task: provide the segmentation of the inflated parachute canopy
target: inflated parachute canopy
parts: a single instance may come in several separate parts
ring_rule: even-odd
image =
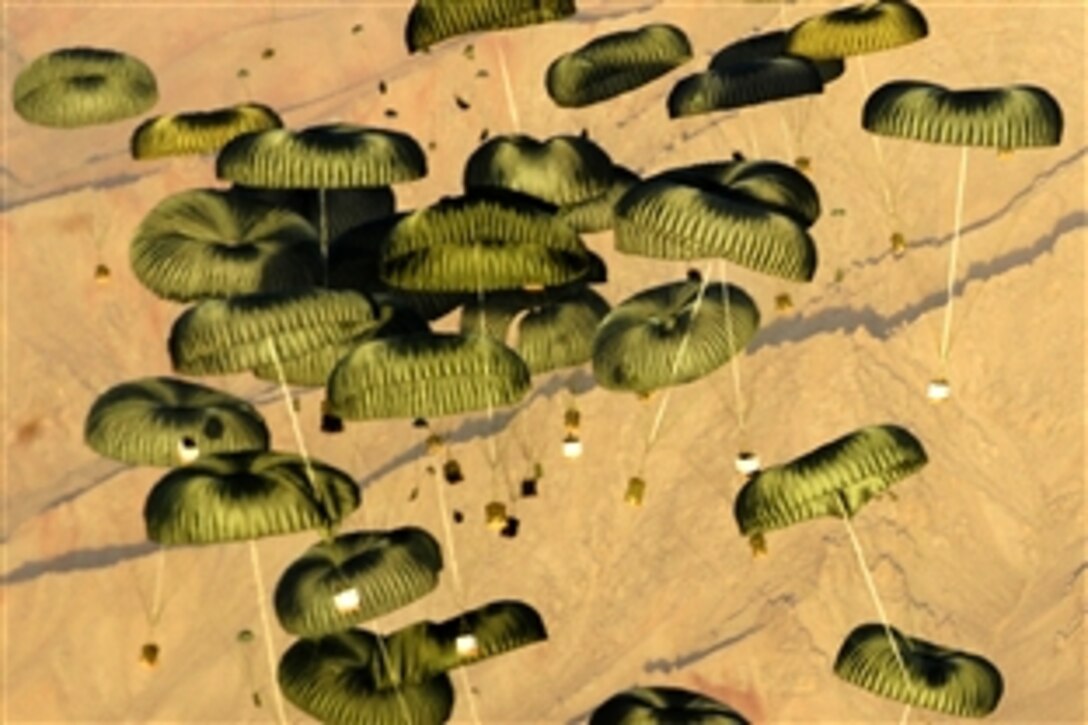
[[[814,242],[804,228],[788,215],[780,213],[718,183],[693,177],[683,180],[649,179],[633,186],[615,206],[615,241],[617,250],[629,254],[671,260],[690,260],[722,258],[760,273],[788,280],[805,282],[813,280],[817,264],[817,252]]]
[[[13,105],[17,114],[27,122],[52,128],[74,128],[125,120],[141,114],[153,107],[158,100],[157,80],[148,66],[137,58],[116,50],[87,47],[75,47],[55,50],[37,58],[16,75],[12,92]]]
[[[513,190],[540,199],[558,207],[583,202],[606,193],[612,184],[613,165],[607,153],[593,141],[579,136],[564,135],[552,137],[543,142],[523,134],[495,136],[476,149],[467,160],[464,172],[464,185],[466,192],[488,187]]]
[[[670,169],[651,178],[656,179],[673,180],[698,186],[713,182],[766,208],[789,216],[805,228],[811,227],[819,218],[821,211],[820,199],[816,188],[805,175],[792,166],[769,160],[748,161],[742,158],[731,161],[704,163]]]
[[[133,159],[142,160],[166,157],[217,153],[229,142],[242,134],[280,128],[284,125],[277,113],[266,105],[254,103],[243,103],[233,106],[206,111],[194,111],[158,116],[143,122],[135,130],[130,139],[130,152]]]
[[[759,546],[764,532],[785,527],[821,516],[852,517],[871,499],[880,495],[892,485],[921,469],[928,461],[923,445],[912,433],[897,425],[885,424],[862,428],[815,449],[788,463],[760,470],[745,483],[734,502],[734,515],[742,535],[755,538],[754,546]]]
[[[605,232],[613,228],[615,206],[624,193],[641,180],[636,173],[622,166],[613,165],[612,180],[607,191],[602,194],[579,203],[561,206],[558,211],[558,217],[578,232],[582,234]]]
[[[438,542],[425,530],[413,526],[386,531],[363,531],[348,533],[313,545],[284,571],[276,587],[274,598],[275,610],[281,626],[289,633],[310,638],[338,632],[403,607],[431,592],[437,585],[443,562]]]
[[[430,327],[424,319],[411,309],[383,304],[380,308],[375,326],[355,335],[325,345],[305,354],[282,361],[278,369],[274,363],[259,365],[252,370],[256,378],[278,383],[281,370],[286,383],[294,385],[313,387],[324,387],[335,366],[359,344],[375,339],[411,334],[422,334],[430,332]]]
[[[902,0],[879,0],[838,9],[802,20],[788,32],[786,52],[818,60],[850,57],[892,49],[920,40],[928,35],[928,25],[919,8]]]
[[[529,391],[530,373],[525,363],[509,348],[490,337],[432,333],[400,336],[363,343],[350,352],[335,368],[329,378],[327,396],[330,413],[347,420],[360,420],[394,418],[435,418],[515,404]]]
[[[584,279],[590,268],[590,253],[576,232],[557,217],[555,207],[532,197],[503,189],[486,189],[458,197],[446,197],[430,206],[407,215],[389,229],[381,240],[381,278],[391,286],[410,291],[473,292],[556,286]]]
[[[866,101],[862,116],[862,127],[876,134],[937,144],[990,147],[1006,150],[1021,148],[1059,145],[1063,131],[1063,114],[1057,100],[1043,88],[1025,85],[952,91],[936,84],[919,81],[894,81],[881,86]]]
[[[686,280],[644,290],[616,306],[602,321],[593,342],[592,359],[594,378],[603,388],[646,394],[658,389],[694,382],[719,368],[748,344],[758,329],[760,316],[754,301],[740,288],[730,285]]]
[[[231,452],[268,450],[270,435],[265,423],[258,410],[245,401],[212,388],[168,377],[151,377],[118,384],[98,397],[90,408],[84,426],[84,440],[91,449],[108,458],[136,465],[172,467],[187,463],[199,456]]]
[[[201,301],[187,310],[173,323],[168,343],[171,362],[176,371],[191,375],[212,375],[247,371],[262,365],[275,364],[275,359],[287,360],[313,352],[327,345],[353,337],[377,325],[380,312],[372,301],[355,292],[318,289],[290,293],[250,295]]]
[[[904,635],[894,628],[888,627],[903,661],[901,666],[889,640],[889,632],[879,622],[857,626],[848,636],[839,650],[834,666],[834,673],[843,680],[883,697],[917,707],[959,717],[983,718],[995,710],[1002,696],[1004,687],[1001,673],[992,663],[980,656]]]
[[[285,292],[312,288],[321,280],[322,258],[316,229],[303,217],[286,208],[265,204],[240,193],[213,189],[192,189],[172,195],[157,204],[142,220],[130,245],[130,261],[135,276],[148,289],[161,299],[182,302],[249,294]]]
[[[549,96],[560,107],[585,107],[637,89],[664,75],[690,60],[693,54],[689,40],[681,29],[671,24],[655,23],[634,30],[611,33],[594,39],[574,51],[561,55],[549,65],[545,78],[545,86]]]
[[[685,77],[674,86],[667,100],[669,118],[677,118],[756,105],[806,95],[823,93],[823,83],[820,73],[812,61],[805,58],[790,56],[780,56],[772,58],[760,58],[720,67]]]
[[[593,342],[599,325],[610,310],[608,302],[591,289],[581,287],[537,293],[525,292],[497,293],[486,298],[481,308],[479,301],[466,303],[461,316],[461,334],[481,333],[490,335],[509,344],[526,363],[531,373],[537,375],[586,363],[591,359]]]
[[[491,31],[535,25],[558,20],[571,16],[576,12],[575,0],[455,0],[417,0],[408,16],[405,33],[406,44],[410,54],[427,49],[444,40],[460,35],[482,31]]]
[[[244,135],[236,138],[223,147],[216,160],[216,173],[218,178],[249,186],[270,188],[326,189],[358,187],[378,187],[419,179],[427,174],[426,160],[422,147],[411,136],[397,131],[346,124],[330,124],[310,127],[299,130],[277,129]]]
[[[285,651],[278,666],[277,679],[284,696],[298,708],[323,722],[341,725],[403,725],[406,721],[416,725],[440,725],[448,720],[453,711],[454,693],[448,674],[422,678],[413,676],[402,661],[394,657],[386,657],[381,636],[364,630],[353,629],[314,639],[299,639]]]
[[[774,31],[767,33],[756,35],[734,42],[715,53],[708,65],[709,70],[722,71],[731,66],[756,60],[795,55],[787,51],[788,35],[787,31]],[[825,85],[838,78],[845,72],[845,64],[841,58],[819,59],[806,58],[813,63]]]
[[[311,460],[309,468],[302,457],[292,454],[268,451],[219,454],[203,457],[189,466],[171,471],[154,486],[145,503],[144,515],[148,539],[164,545],[199,545],[248,540],[318,529],[330,530],[361,504],[359,487],[348,474],[322,462]],[[312,485],[307,471],[313,472]]]
[[[616,694],[597,707],[590,716],[588,725],[671,725],[676,722],[694,725],[748,725],[748,720],[732,707],[699,693],[676,687],[651,686],[647,687],[634,687]]]

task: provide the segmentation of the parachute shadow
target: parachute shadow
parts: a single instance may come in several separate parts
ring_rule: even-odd
[[[761,330],[748,350],[749,354],[765,347],[774,347],[786,343],[796,343],[824,334],[839,332],[852,333],[862,327],[874,338],[885,340],[893,336],[898,329],[917,320],[927,313],[940,308],[945,304],[945,291],[941,288],[917,302],[906,306],[890,315],[882,315],[867,306],[859,310],[851,307],[841,306],[823,310],[810,317],[795,318],[776,321]],[[966,282],[983,281],[997,277],[1015,268],[1029,265],[1038,258],[1053,251],[1059,239],[1088,225],[1088,212],[1078,211],[1064,216],[1055,223],[1050,233],[1041,236],[1032,244],[986,261],[971,264],[966,275],[956,282],[954,290],[956,296],[962,296]]]
[[[114,545],[102,547],[82,549],[59,555],[53,558],[27,562],[0,578],[0,584],[7,586],[32,581],[48,574],[61,574],[77,571],[88,571],[106,568],[151,554],[159,550],[159,545],[152,542],[142,542],[133,544]]]
[[[643,667],[643,671],[648,674],[659,672],[668,674],[675,670],[683,669],[722,650],[726,649],[745,640],[763,629],[765,625],[758,624],[749,627],[734,635],[721,640],[701,649],[697,649],[677,656],[672,661],[661,658],[647,661]]]

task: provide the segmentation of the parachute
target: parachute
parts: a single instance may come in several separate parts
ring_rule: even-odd
[[[308,462],[294,454],[268,451],[218,454],[202,457],[189,466],[171,471],[156,483],[145,502],[144,515],[148,539],[164,545],[209,544],[248,540],[315,529],[331,529],[361,504],[359,487],[348,474],[318,461]]]
[[[96,398],[90,409],[84,425],[84,440],[90,448],[103,456],[130,464],[169,467],[189,462],[198,456],[222,453],[268,450],[270,435],[262,416],[251,404],[212,388],[168,377],[151,377],[131,381],[114,386]]]
[[[708,66],[710,70],[723,72],[731,66],[756,60],[795,55],[787,51],[788,37],[787,31],[775,31],[748,37],[733,43],[719,50],[712,58]],[[813,63],[824,85],[838,78],[845,72],[845,65],[842,59],[838,58],[821,59],[805,58]]]
[[[19,116],[30,123],[53,128],[73,128],[110,123],[138,116],[153,107],[158,100],[158,89],[154,75],[148,66],[137,58],[115,50],[89,47],[73,47],[55,50],[36,58],[16,76],[12,91],[14,109]]]
[[[515,28],[555,21],[571,16],[576,12],[575,0],[459,0],[452,2],[445,0],[417,0],[409,13],[405,33],[406,44],[410,53],[427,50],[433,45],[452,37],[475,32]]]
[[[879,135],[910,139],[929,143],[968,146],[995,147],[1006,150],[1020,148],[1056,145],[1060,143],[1063,129],[1063,115],[1058,102],[1043,88],[1027,85],[953,91],[935,84],[919,81],[896,81],[885,84],[872,93],[866,101],[862,116],[862,128]]]
[[[138,280],[159,298],[182,302],[249,294],[285,292],[311,288],[321,280],[322,259],[316,231],[306,219],[287,209],[258,202],[234,192],[211,189],[194,189],[171,195],[156,205],[142,220],[130,245],[131,266]]]
[[[741,288],[720,283],[708,284],[696,309],[701,283],[689,280],[655,287],[636,294],[615,307],[601,322],[593,343],[592,357],[594,378],[604,388],[645,394],[658,389],[692,382],[716,370],[746,346],[759,327],[759,312],[754,302]]]
[[[692,59],[692,49],[688,38],[680,28],[669,24],[655,23],[630,31],[621,31],[599,37],[572,52],[560,56],[550,64],[546,72],[545,85],[549,96],[560,107],[585,107],[629,92],[649,83]]]
[[[614,695],[596,708],[590,716],[588,725],[670,725],[675,722],[695,725],[748,725],[748,720],[732,707],[699,693],[676,687],[653,686],[649,687],[634,687]]]
[[[760,58],[728,65],[685,77],[674,86],[667,100],[669,118],[676,118],[755,105],[763,103],[823,92],[823,81],[817,67],[809,59],[792,56],[779,56],[771,58]]]
[[[389,531],[348,533],[313,545],[283,572],[274,594],[275,609],[280,623],[287,632],[311,639],[347,629],[354,625],[383,615],[407,605],[436,588],[443,563],[438,543],[425,529],[406,527]]]
[[[756,549],[762,546],[764,532],[785,527],[820,516],[852,517],[871,499],[880,495],[892,485],[921,469],[928,461],[923,445],[907,430],[897,425],[885,424],[862,428],[824,445],[788,463],[759,471],[745,483],[734,502],[734,515],[741,534],[751,538]]]
[[[1004,690],[1003,679],[999,670],[983,657],[904,635],[894,628],[887,629],[880,623],[867,623],[856,627],[843,642],[834,664],[834,672],[841,679],[880,696],[918,707],[958,717],[985,717],[996,709]],[[889,640],[889,635],[896,641],[898,653],[902,658],[902,667]]]
[[[599,195],[581,202],[560,207],[557,216],[579,233],[594,233],[612,230],[614,222],[615,206],[624,193],[641,180],[638,175],[625,167],[613,165],[612,180],[607,191]]]
[[[158,116],[143,122],[135,130],[130,139],[130,152],[133,159],[142,160],[173,156],[216,153],[231,140],[243,134],[280,128],[284,125],[278,114],[266,105],[254,103],[243,103],[233,106],[207,111],[197,111]]]
[[[928,35],[928,25],[920,10],[904,0],[880,0],[841,8],[809,18],[799,23],[788,32],[786,52],[818,60],[851,57],[895,48],[920,40]]]

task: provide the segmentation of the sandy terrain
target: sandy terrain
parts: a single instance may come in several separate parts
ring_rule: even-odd
[[[830,668],[844,635],[875,615],[842,525],[828,518],[769,535],[770,555],[755,560],[732,520],[732,500],[741,483],[731,464],[738,447],[752,446],[767,464],[787,460],[861,425],[892,421],[913,430],[928,450],[930,465],[858,515],[855,526],[893,624],[917,636],[985,655],[1003,671],[1007,690],[993,722],[1085,722],[1085,446],[1085,13],[1080,3],[923,3],[932,35],[921,43],[866,58],[868,87],[905,76],[961,87],[1027,82],[1048,88],[1062,103],[1067,126],[1061,146],[1000,157],[982,149],[971,153],[952,356],[953,399],[934,406],[923,395],[935,364],[959,155],[956,149],[885,140],[883,171],[858,117],[868,89],[855,64],[820,97],[670,123],[663,100],[675,79],[702,68],[712,52],[751,31],[794,22],[814,6],[701,2],[585,2],[584,14],[562,24],[449,41],[427,55],[407,56],[401,36],[409,2],[306,3],[124,3],[63,6],[46,1],[4,4],[4,89],[28,61],[57,47],[86,45],[121,48],[150,64],[162,93],[154,113],[216,107],[250,98],[272,105],[292,128],[336,120],[394,128],[435,143],[427,179],[397,187],[399,208],[413,208],[459,190],[461,167],[484,127],[494,134],[516,130],[498,77],[500,49],[512,75],[519,130],[541,137],[586,129],[617,161],[643,173],[742,152],[785,161],[808,155],[825,213],[813,230],[822,261],[811,285],[781,283],[739,270],[730,276],[759,302],[765,324],[739,366],[750,418],[746,440],[738,440],[729,370],[675,390],[647,471],[650,488],[641,510],[621,502],[662,393],[645,402],[593,388],[587,370],[545,379],[517,416],[444,420],[469,479],[447,495],[467,520],[453,529],[463,592],[447,572],[435,593],[369,626],[380,630],[505,598],[523,598],[543,614],[550,640],[470,668],[475,704],[485,723],[565,722],[582,716],[615,691],[636,683],[682,685],[726,700],[757,722],[895,722],[903,709],[836,680]],[[13,114],[6,90],[3,111],[4,513],[2,717],[11,722],[254,722],[274,719],[247,545],[178,549],[167,553],[160,622],[149,623],[157,558],[143,531],[142,500],[163,471],[130,468],[98,457],[81,443],[83,419],[97,394],[126,379],[171,373],[164,340],[181,306],[159,301],[130,273],[127,247],[139,219],[162,197],[187,188],[216,185],[211,158],[135,163],[126,152],[133,121],[66,132],[30,126]],[[345,528],[421,525],[443,537],[434,486],[425,474],[421,436],[405,422],[355,423],[340,437],[318,433],[320,391],[300,392],[310,454],[353,474],[365,487],[365,504]],[[684,27],[697,53],[693,62],[640,91],[582,111],[560,111],[546,98],[541,77],[550,60],[599,34],[655,21]],[[604,294],[613,302],[682,273],[681,266],[620,256],[605,233],[587,240],[612,266]],[[483,527],[483,506],[528,471],[529,453],[544,463],[539,497],[517,503],[522,533],[511,541]],[[280,449],[295,450],[283,404],[268,384],[242,375],[204,381],[259,402]],[[578,387],[586,454],[576,462],[560,457],[563,402],[556,392],[567,377]],[[313,535],[261,540],[261,565],[268,588]],[[910,251],[897,260],[886,242],[894,224],[880,203],[882,177],[893,188]],[[153,638],[163,648],[157,669],[138,664],[139,646]],[[492,476],[485,453],[493,434],[502,466]],[[465,691],[459,689],[455,722],[470,720]],[[774,297],[790,293],[795,309],[776,314]],[[115,272],[108,285],[92,279],[99,262]],[[949,719],[915,710],[911,723]],[[237,643],[242,628],[258,633],[256,644]],[[281,652],[291,639],[276,627],[273,644]],[[309,719],[288,705],[292,722]]]

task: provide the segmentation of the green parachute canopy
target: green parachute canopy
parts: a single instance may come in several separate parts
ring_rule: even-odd
[[[806,95],[823,93],[823,82],[819,71],[810,59],[792,56],[778,56],[771,58],[760,58],[719,67],[683,78],[673,88],[667,100],[669,118],[677,118],[739,108]]]
[[[734,503],[734,515],[742,535],[752,538],[754,547],[761,548],[763,532],[783,528],[821,516],[852,517],[871,499],[880,495],[892,485],[921,469],[928,461],[923,445],[907,430],[897,425],[885,424],[865,427],[834,440],[788,463],[759,471],[744,484]]]
[[[14,81],[12,97],[15,112],[28,123],[55,128],[73,128],[110,123],[139,115],[152,108],[159,99],[156,79],[148,66],[137,58],[115,50],[86,47],[74,47],[55,50],[37,58],[19,72]]]
[[[842,644],[834,664],[834,673],[845,681],[880,696],[918,707],[954,716],[980,718],[991,714],[999,704],[1004,688],[1002,675],[994,665],[983,657],[904,635],[894,628],[887,630],[880,623],[868,623],[856,627]],[[888,636],[894,639],[903,663],[901,667]]]
[[[263,365],[274,364],[276,357],[286,360],[313,352],[327,345],[353,337],[377,325],[379,312],[373,302],[355,292],[312,289],[293,293],[249,295],[201,301],[187,310],[173,323],[168,343],[171,362],[176,371],[191,375],[211,375],[247,371]]]
[[[612,180],[607,191],[599,195],[581,202],[559,207],[558,217],[581,234],[604,232],[612,229],[614,224],[615,206],[623,195],[633,186],[640,181],[640,176],[623,166],[613,166]]]
[[[249,186],[271,188],[325,189],[359,187],[378,187],[419,179],[427,174],[426,159],[422,148],[411,136],[397,131],[346,124],[327,124],[296,130],[276,129],[239,136],[224,146],[217,157],[216,172],[218,178]]]
[[[193,189],[172,195],[157,204],[142,220],[130,245],[130,262],[136,277],[147,288],[162,299],[183,302],[248,294],[285,292],[313,288],[322,277],[322,259],[316,230],[306,219],[287,209],[262,203],[235,192],[212,189]]]
[[[733,43],[719,50],[712,58],[708,65],[708,69],[721,72],[731,66],[757,60],[794,55],[787,51],[788,35],[787,31],[775,31],[748,37]],[[845,64],[841,58],[819,59],[806,58],[813,63],[825,85],[842,76],[845,71]]]
[[[650,178],[676,181],[702,187],[708,181],[715,183],[766,208],[789,216],[805,228],[812,226],[819,218],[821,211],[820,200],[816,188],[803,173],[788,165],[768,160],[750,161],[741,158],[730,161],[705,163],[670,169]]]
[[[360,420],[390,418],[433,418],[513,405],[527,393],[530,386],[530,373],[525,363],[509,348],[490,337],[432,333],[400,336],[366,342],[356,347],[333,370],[328,383],[329,412],[346,420]]]
[[[407,215],[390,228],[381,240],[381,277],[387,284],[408,291],[454,292],[482,292],[540,286],[555,286],[584,279],[590,267],[589,252],[576,232],[556,217],[556,207],[529,196],[506,190],[477,190],[463,197],[446,197],[435,204]]]
[[[1025,85],[952,91],[938,85],[920,81],[896,81],[885,84],[872,93],[865,103],[862,116],[862,127],[876,134],[937,144],[991,147],[1007,150],[1021,148],[1059,145],[1063,130],[1063,114],[1057,101],[1045,90],[1035,86]]]
[[[644,290],[616,306],[601,322],[594,340],[592,354],[593,373],[598,384],[607,389],[646,394],[658,389],[689,383],[704,377],[724,364],[748,344],[759,327],[759,312],[754,302],[741,288],[720,283],[707,283],[704,290],[701,282],[687,280]]]
[[[144,515],[148,539],[164,545],[209,544],[247,540],[317,529],[330,530],[361,504],[359,487],[348,474],[321,462],[311,460],[309,468],[302,457],[292,454],[268,451],[218,454],[203,457],[186,467],[171,471],[154,486],[145,503]],[[307,471],[314,473],[312,485]]]
[[[928,35],[928,25],[919,8],[903,0],[879,0],[841,8],[803,20],[789,31],[786,47],[787,52],[817,60],[843,58],[883,51],[918,41]]]
[[[549,65],[544,79],[547,93],[558,106],[567,108],[588,106],[640,88],[692,59],[692,49],[686,34],[679,28],[671,24],[653,23],[634,30],[616,32],[596,38],[574,51],[561,55]]]
[[[242,134],[280,128],[284,125],[278,114],[266,105],[254,103],[241,103],[233,106],[206,111],[193,111],[159,116],[146,120],[138,126],[130,138],[130,152],[133,159],[140,160],[177,156],[217,153],[229,142]]]
[[[542,142],[523,134],[495,136],[475,150],[467,160],[464,172],[464,186],[467,192],[486,187],[508,189],[535,197],[556,206],[579,203],[603,194],[610,189],[613,175],[613,165],[607,153],[595,143],[586,138],[568,135],[552,137]]]
[[[793,281],[811,281],[816,272],[817,256],[815,244],[804,228],[789,216],[778,212],[714,181],[701,181],[697,178],[685,178],[683,182],[673,179],[651,178],[633,186],[615,206],[615,241],[617,250],[629,254],[670,260],[689,260],[722,258],[763,274]]]
[[[186,463],[198,456],[220,453],[268,450],[269,432],[260,413],[247,402],[212,388],[168,377],[151,377],[131,381],[114,386],[98,397],[90,408],[84,427],[84,440],[91,449],[106,457],[135,465],[172,467]]]
[[[309,638],[335,633],[401,608],[431,592],[437,585],[443,562],[438,542],[425,530],[413,526],[387,531],[363,531],[348,533],[313,545],[284,571],[275,590],[274,601],[279,622],[287,632]]]
[[[380,636],[364,630],[355,629],[327,635],[318,639],[299,639],[285,651],[279,663],[277,678],[283,695],[298,708],[323,722],[341,725],[402,725],[406,722],[416,725],[440,725],[448,720],[453,710],[454,692],[448,675],[442,674],[432,677],[416,677],[397,656],[385,656],[388,649]]]
[[[588,725],[670,725],[681,723],[688,725],[748,725],[748,720],[732,707],[699,693],[676,687],[654,686],[650,687],[634,687],[613,696],[596,708],[590,716]]]
[[[455,0],[417,0],[409,13],[405,33],[406,44],[410,53],[427,50],[433,45],[456,36],[482,31],[491,31],[535,25],[558,20],[571,16],[576,12],[575,0]]]

